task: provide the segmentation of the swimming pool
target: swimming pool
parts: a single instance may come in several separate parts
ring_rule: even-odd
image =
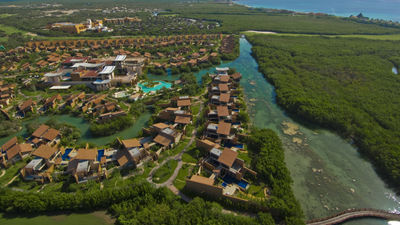
[[[223,146],[229,148],[235,147],[236,148],[243,149],[244,147],[244,145],[242,144],[236,144],[228,143]]]
[[[240,187],[244,189],[246,189],[248,185],[248,182],[244,181],[245,180],[240,180],[240,181],[235,178],[228,175],[227,175],[223,177],[223,181],[224,181],[221,186],[226,187],[228,183],[229,184],[235,183],[236,184]]]
[[[104,149],[100,149],[102,150],[98,150],[97,161],[100,161],[102,156],[104,156]]]
[[[248,183],[242,180],[241,179],[238,183],[237,181],[237,185],[243,188],[244,189],[246,189],[248,184]]]
[[[153,82],[158,82],[158,84],[152,87],[148,87],[146,86],[147,82],[139,83],[138,85],[141,89],[143,92],[147,93],[152,91],[156,91],[161,89],[165,87],[166,88],[168,89],[171,88],[172,84],[167,82],[161,81],[155,81]]]
[[[68,149],[65,149],[65,153],[62,155],[62,159],[63,161],[70,160],[69,153],[74,149],[70,148],[66,148]]]

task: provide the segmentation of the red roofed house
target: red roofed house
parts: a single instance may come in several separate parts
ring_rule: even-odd
[[[33,112],[33,108],[36,103],[31,99],[28,99],[28,100],[24,102],[20,105],[17,108],[18,112],[21,116],[25,116],[27,112]]]
[[[28,163],[21,171],[21,175],[23,176],[25,180],[37,180],[43,182],[47,181],[52,181],[51,172],[54,168],[55,163],[57,158],[60,156],[61,152],[57,148],[46,145],[41,145],[31,154],[36,157]]]
[[[77,152],[76,156],[72,158],[70,162],[68,164],[67,172],[72,174],[72,175],[75,179],[77,183],[84,182],[90,179],[95,179],[99,177],[99,175],[101,176],[102,169],[99,161],[98,160],[98,151],[95,149],[79,149]]]
[[[141,160],[145,158],[149,155],[147,151],[143,147],[139,139],[133,138],[135,139],[121,140],[120,143],[122,144],[123,148],[118,151],[117,154],[117,161],[121,167],[125,167],[132,166],[136,168],[141,161]]]

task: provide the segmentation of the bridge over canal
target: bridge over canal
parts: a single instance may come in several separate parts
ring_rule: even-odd
[[[355,219],[359,218],[370,217],[380,218],[388,220],[400,220],[400,214],[387,211],[383,210],[371,209],[364,208],[366,209],[350,209],[328,217],[307,221],[306,225],[330,225],[339,224],[349,220]]]

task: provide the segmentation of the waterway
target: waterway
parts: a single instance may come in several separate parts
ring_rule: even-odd
[[[240,41],[240,57],[229,63],[221,65],[236,68],[242,75],[241,85],[244,89],[249,107],[249,112],[254,125],[258,127],[274,129],[279,134],[284,144],[286,162],[294,181],[294,193],[301,204],[307,219],[324,217],[349,208],[374,208],[395,211],[400,211],[400,198],[387,188],[382,180],[378,177],[371,164],[360,156],[356,148],[332,132],[322,129],[309,127],[295,122],[276,104],[274,87],[264,79],[263,75],[258,70],[258,65],[251,55],[251,44],[243,37]],[[282,131],[282,122],[288,122],[299,126],[299,133],[293,136],[285,135]],[[361,224],[366,225],[371,224],[387,224],[386,220],[364,219],[350,222],[346,224]],[[301,144],[295,143],[301,140]]]
[[[240,41],[240,56],[234,61],[227,63],[222,63],[220,67],[232,67],[242,74],[241,84],[244,89],[251,119],[254,125],[261,128],[270,128],[279,134],[284,145],[285,153],[285,160],[294,181],[293,187],[296,197],[300,202],[307,219],[311,219],[325,217],[350,208],[374,208],[400,212],[400,197],[395,195],[393,191],[387,188],[384,183],[378,176],[369,162],[362,158],[354,146],[334,133],[320,128],[307,126],[294,121],[277,105],[274,87],[268,82],[258,70],[258,64],[251,55],[251,44],[243,37]],[[346,223],[346,225],[366,225],[387,224],[387,221],[376,219],[362,219]],[[292,136],[283,134],[283,121],[298,127],[298,133]],[[153,76],[149,79],[163,79],[172,81],[180,78],[175,75]],[[212,68],[195,73],[198,81],[207,72],[214,73],[216,69]]]
[[[41,116],[36,119],[32,120],[24,121],[22,124],[22,129],[18,133],[11,135],[7,137],[0,138],[0,145],[4,144],[7,141],[14,136],[18,136],[27,137],[27,134],[25,125],[34,121],[36,122],[43,123],[51,119],[55,119],[57,122],[66,123],[74,126],[78,128],[81,132],[81,137],[78,141],[78,143],[93,143],[99,146],[105,145],[113,141],[118,137],[126,139],[127,138],[131,138],[137,136],[143,127],[145,127],[147,122],[151,116],[151,113],[146,112],[137,118],[134,124],[130,127],[110,136],[102,137],[93,136],[89,130],[90,126],[89,122],[80,117],[74,117],[70,115],[64,114],[66,115]]]

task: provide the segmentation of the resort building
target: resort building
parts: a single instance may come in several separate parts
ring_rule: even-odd
[[[34,145],[34,146],[38,146],[42,144],[53,145],[57,145],[61,138],[61,134],[58,130],[51,128],[48,126],[44,124],[42,124],[34,131],[28,141]]]
[[[1,146],[0,157],[0,163],[5,167],[18,161],[22,160],[22,159],[30,154],[32,150],[32,146],[29,144],[24,144],[26,143],[19,144],[17,139],[18,138],[14,137]]]
[[[132,167],[136,168],[145,158],[149,156],[149,153],[145,148],[143,144],[140,139],[133,138],[133,139],[124,140],[120,140],[122,147],[117,153],[117,160],[118,164],[122,167]]]
[[[94,149],[79,149],[76,153],[74,157],[69,161],[67,171],[69,173],[74,177],[77,183],[85,182],[92,179],[96,179],[103,176],[103,170],[100,164],[101,159],[98,158],[98,150]]]
[[[28,163],[21,171],[21,174],[25,180],[34,180],[43,182],[48,181],[52,181],[51,173],[53,171],[56,160],[62,153],[56,148],[44,144],[39,146],[32,154],[35,158]]]
[[[19,115],[23,117],[29,112],[33,112],[34,108],[34,107],[36,104],[32,99],[28,99],[17,107],[17,111]]]

